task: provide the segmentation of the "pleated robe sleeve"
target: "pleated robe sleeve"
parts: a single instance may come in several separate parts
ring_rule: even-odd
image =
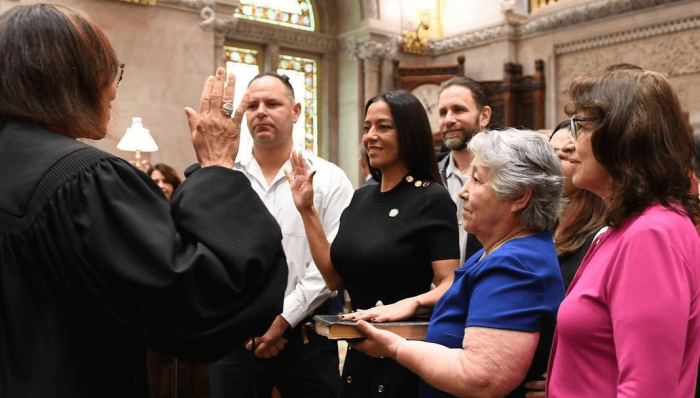
[[[24,122],[9,121],[0,131],[0,296],[0,396],[54,397],[56,393],[74,397],[150,397],[146,364],[147,347],[183,358],[209,362],[224,356],[250,336],[262,334],[282,308],[287,272],[279,227],[241,173],[220,167],[209,167],[196,171],[177,189],[170,203],[146,174],[124,161],[97,149]]]

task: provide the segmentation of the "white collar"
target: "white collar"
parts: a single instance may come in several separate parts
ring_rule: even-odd
[[[317,156],[306,150],[298,143],[294,142],[292,148],[292,152],[297,153],[302,152],[309,171],[313,170],[314,161]],[[251,150],[247,152],[240,154],[238,161],[236,161],[236,165],[237,164],[245,169],[247,169],[252,161],[256,161],[253,155],[253,150],[251,147]],[[289,160],[287,160],[282,167],[289,171],[291,169],[291,165]],[[290,154],[291,157],[291,151]]]

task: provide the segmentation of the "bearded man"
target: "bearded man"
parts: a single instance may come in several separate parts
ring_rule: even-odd
[[[438,164],[442,181],[449,191],[451,196],[457,207],[457,216],[460,234],[460,254],[462,263],[482,248],[480,242],[461,227],[463,219],[462,212],[463,200],[457,195],[471,174],[472,155],[467,149],[468,141],[478,132],[487,128],[490,122],[492,111],[486,102],[486,97],[479,83],[470,78],[462,76],[455,76],[443,82],[440,87],[438,104],[439,108],[439,124],[444,146],[451,150]]]

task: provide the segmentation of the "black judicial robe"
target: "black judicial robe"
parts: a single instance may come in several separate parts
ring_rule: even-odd
[[[263,334],[282,308],[287,272],[279,226],[241,173],[221,167],[202,168],[187,178],[168,202],[151,178],[125,161],[80,142],[18,119],[0,120],[0,397],[22,398],[65,397],[150,397],[146,356],[147,348],[194,360],[213,361],[228,353],[251,336]]]

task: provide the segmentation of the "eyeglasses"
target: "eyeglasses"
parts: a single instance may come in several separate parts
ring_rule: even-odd
[[[122,80],[124,72],[125,64],[123,63],[122,62],[119,66],[120,69],[118,78],[117,79],[117,87],[119,87],[120,83]]]
[[[579,136],[578,129],[578,123],[584,121],[586,122],[598,120],[597,119],[596,117],[588,117],[578,118],[572,117],[570,120],[570,131],[574,140],[578,140]]]
[[[555,135],[561,130],[567,128],[570,130],[570,122],[569,120],[565,120],[565,121],[560,122],[555,128],[550,135],[549,140],[550,142],[554,136]]]

